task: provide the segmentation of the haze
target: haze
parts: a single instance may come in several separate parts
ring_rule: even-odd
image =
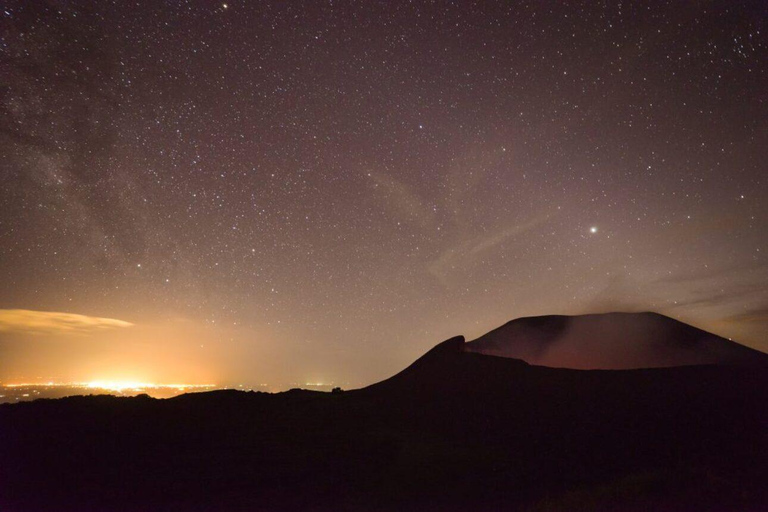
[[[9,1],[2,11],[0,112],[0,381],[119,381],[289,385],[311,382],[356,387],[389,377],[441,340],[463,333],[470,340],[518,316],[651,310],[768,352],[768,217],[768,141],[766,20],[763,2],[679,4],[484,3],[471,10],[448,4],[240,2],[135,3]]]

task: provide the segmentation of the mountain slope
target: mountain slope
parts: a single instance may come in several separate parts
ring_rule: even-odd
[[[583,369],[628,369],[710,364],[735,365],[768,365],[768,355],[662,315],[651,313],[611,313],[577,316],[542,316],[516,319],[468,343],[466,351],[524,360],[530,364],[553,367]]]
[[[768,468],[768,373],[760,366],[709,365],[631,370],[572,370],[529,365],[522,361],[470,352],[461,336],[439,344],[397,375],[366,388],[338,393],[294,391],[276,394],[223,391],[185,395],[169,400],[96,396],[0,405],[0,510],[12,512],[121,511],[419,511],[572,510],[698,512],[768,510],[768,493],[763,480]]]

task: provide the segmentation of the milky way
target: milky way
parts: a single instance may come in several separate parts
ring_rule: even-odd
[[[768,94],[767,13],[764,2],[455,2],[40,2],[12,1],[3,4],[0,54],[0,309],[66,313],[118,320],[133,327],[76,334],[0,328],[0,378],[163,378],[205,382],[298,382],[325,380],[352,387],[386,377],[441,340],[460,333],[472,338],[514,317],[538,314],[654,310],[768,351]]]

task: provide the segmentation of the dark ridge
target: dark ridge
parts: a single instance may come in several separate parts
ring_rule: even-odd
[[[768,372],[757,366],[712,365],[626,370],[575,370],[533,366],[519,360],[470,352],[462,336],[441,342],[397,375],[363,389],[337,393],[296,390],[274,394],[230,390],[188,394],[170,400],[92,396],[0,406],[0,508],[3,512],[172,511],[494,511],[570,511],[574,510],[625,511],[707,512],[768,510],[768,489],[764,486],[768,463]],[[545,317],[516,323],[548,328]]]
[[[468,386],[472,387],[481,386],[507,385],[514,382],[514,375],[522,369],[529,366],[526,362],[522,361],[470,353],[465,350],[467,345],[463,336],[456,336],[438,344],[405,369],[392,377],[363,389],[362,392],[391,393],[456,392],[455,390]]]

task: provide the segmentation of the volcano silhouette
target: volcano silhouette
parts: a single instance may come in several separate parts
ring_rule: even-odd
[[[393,377],[364,388],[333,393],[299,390],[273,394],[226,390],[187,394],[171,399],[88,396],[0,405],[0,510],[12,512],[76,512],[101,510],[190,512],[303,511],[447,512],[517,510],[521,511],[708,512],[768,510],[768,400],[765,355],[659,315],[608,314],[572,318],[559,316],[518,319],[470,343],[460,336],[442,342]],[[595,367],[683,366],[624,370],[552,368],[540,364]]]
[[[727,365],[768,365],[768,355],[662,315],[654,313],[609,313],[574,316],[549,315],[516,319],[466,344],[465,350],[490,355],[524,360],[530,364],[551,367],[581,369],[630,369],[712,364]]]

